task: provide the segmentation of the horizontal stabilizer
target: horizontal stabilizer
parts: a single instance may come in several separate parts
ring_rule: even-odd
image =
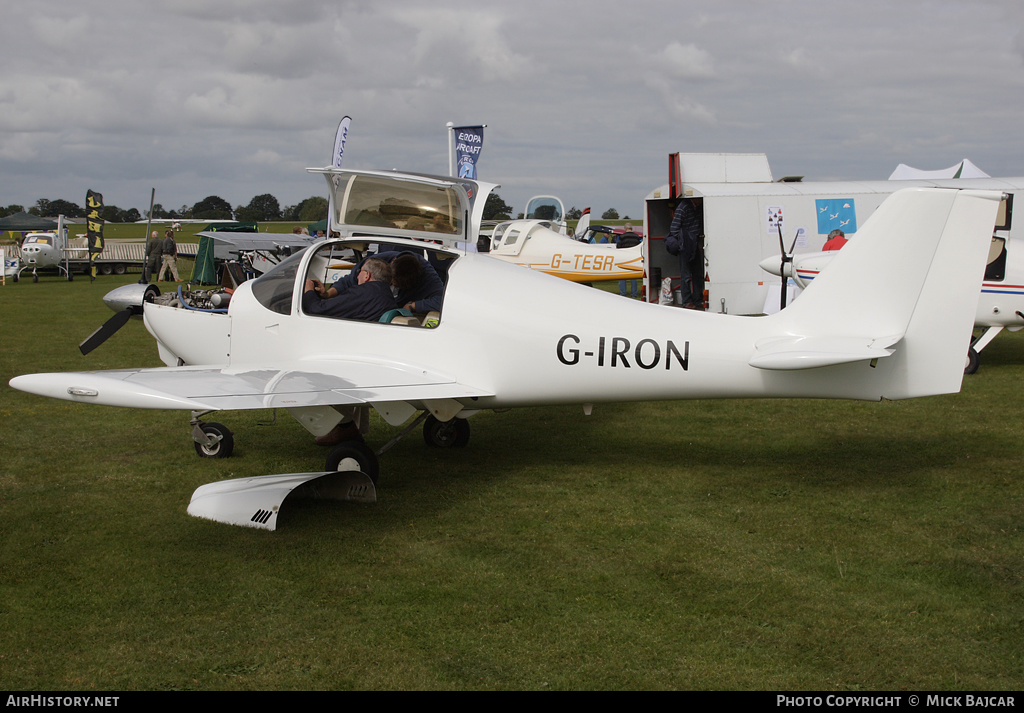
[[[893,353],[895,344],[903,337],[898,335],[879,339],[835,336],[814,337],[785,336],[761,340],[755,345],[756,353],[749,361],[750,365],[760,369],[775,370],[793,370],[815,368],[888,357]]]
[[[372,479],[361,471],[350,471],[285,474],[233,479],[211,483],[201,486],[194,491],[187,511],[190,515],[227,524],[275,531],[281,506],[289,496],[370,503],[376,502],[376,491]]]

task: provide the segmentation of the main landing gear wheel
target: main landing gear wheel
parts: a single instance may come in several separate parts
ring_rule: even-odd
[[[194,441],[195,449],[199,457],[212,458],[226,458],[231,456],[233,451],[233,436],[230,430],[222,424],[213,422],[208,422],[197,425],[207,437],[207,442]]]
[[[379,473],[379,464],[376,454],[364,442],[357,440],[348,440],[340,443],[333,448],[327,458],[324,470],[330,472],[336,471],[357,470],[368,476],[376,486]]]
[[[442,422],[432,415],[425,420],[423,433],[426,444],[430,446],[441,448],[459,448],[464,447],[468,444],[470,436],[470,426],[468,420],[457,418]]]
[[[969,347],[964,374],[969,375],[973,374],[978,370],[980,363],[980,358],[973,346]]]

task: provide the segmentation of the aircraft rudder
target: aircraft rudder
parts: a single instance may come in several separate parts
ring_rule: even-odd
[[[936,251],[900,348],[893,356],[898,359],[894,389],[884,395],[891,399],[958,392],[961,386],[985,270],[988,249],[1003,193],[990,191],[961,190],[956,192]]]

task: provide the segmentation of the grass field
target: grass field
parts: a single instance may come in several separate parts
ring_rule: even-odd
[[[588,418],[575,406],[478,414],[469,447],[455,452],[427,449],[416,433],[384,455],[378,504],[310,503],[283,510],[276,533],[235,528],[186,516],[188,497],[202,483],[237,476],[319,470],[326,453],[284,412],[230,412],[219,418],[235,431],[236,458],[200,460],[193,451],[186,413],[88,407],[19,393],[5,384],[18,373],[159,365],[154,344],[140,323],[132,323],[86,358],[76,345],[110,315],[100,297],[130,277],[10,283],[0,289],[0,444],[0,690],[496,689],[1019,690],[1024,684],[1024,491],[1020,468],[1024,420],[1024,335],[999,336],[982,354],[982,366],[957,395],[902,402],[718,401],[599,405]],[[369,441],[378,447],[398,431],[376,420]]]

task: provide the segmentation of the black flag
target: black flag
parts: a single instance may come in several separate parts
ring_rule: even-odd
[[[96,275],[94,260],[96,255],[102,252],[104,248],[103,229],[104,221],[102,217],[103,201],[102,195],[89,189],[87,193],[86,203],[87,215],[87,239],[90,268],[90,279]]]

